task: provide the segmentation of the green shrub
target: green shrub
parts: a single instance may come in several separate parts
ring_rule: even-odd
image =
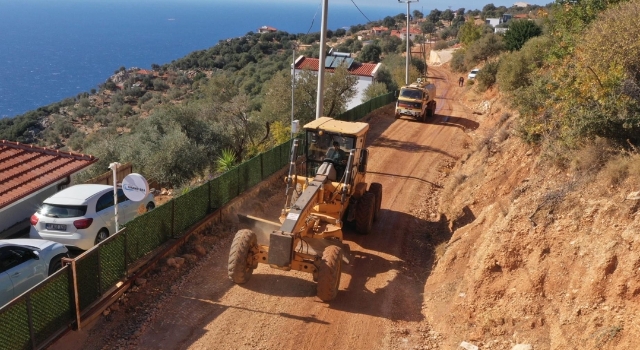
[[[433,49],[436,50],[443,50],[449,48],[449,44],[447,41],[441,40],[435,44]]]
[[[451,69],[455,72],[466,72],[468,69],[465,63],[465,55],[466,53],[464,49],[460,49],[453,52],[450,64]]]
[[[479,71],[476,77],[478,84],[478,89],[481,91],[485,91],[492,86],[493,86],[496,81],[496,74],[498,70],[498,62],[489,62]]]

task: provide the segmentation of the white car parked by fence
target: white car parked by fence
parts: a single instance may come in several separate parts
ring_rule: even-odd
[[[54,242],[42,240],[28,239],[10,239],[6,240],[0,240],[0,307],[12,300],[36,285],[61,268],[62,268],[62,257],[68,257],[68,249],[61,244]]]
[[[115,232],[115,223],[113,186],[94,184],[85,184],[69,187],[44,200],[41,206],[31,219],[30,237],[50,240],[69,246],[87,250],[102,241]],[[155,208],[154,198],[152,194],[148,194],[141,202],[133,202],[126,197],[121,189],[118,189],[118,223],[123,224],[144,212]]]

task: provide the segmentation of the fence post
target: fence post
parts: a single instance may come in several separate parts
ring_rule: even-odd
[[[77,281],[76,260],[68,258],[62,258],[62,261],[68,265],[70,273],[69,279],[70,279],[69,283],[70,295],[73,299],[71,305],[73,305],[76,321],[76,330],[80,330],[81,326],[80,311],[78,290]]]

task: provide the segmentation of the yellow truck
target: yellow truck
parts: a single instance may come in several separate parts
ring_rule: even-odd
[[[436,88],[434,84],[428,84],[425,79],[419,78],[416,82],[401,88],[396,105],[395,114],[396,119],[402,116],[409,116],[421,121],[426,122],[428,118],[435,115],[436,105],[435,96],[436,92]]]

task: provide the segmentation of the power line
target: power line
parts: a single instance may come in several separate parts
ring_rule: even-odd
[[[354,1],[355,0],[351,0],[351,1],[358,10],[365,18],[365,20],[366,18],[369,24],[371,21],[362,11],[357,5]]]
[[[318,12],[319,7],[320,9],[320,4],[314,15],[310,26],[306,34],[308,35],[313,26],[316,16]]]

